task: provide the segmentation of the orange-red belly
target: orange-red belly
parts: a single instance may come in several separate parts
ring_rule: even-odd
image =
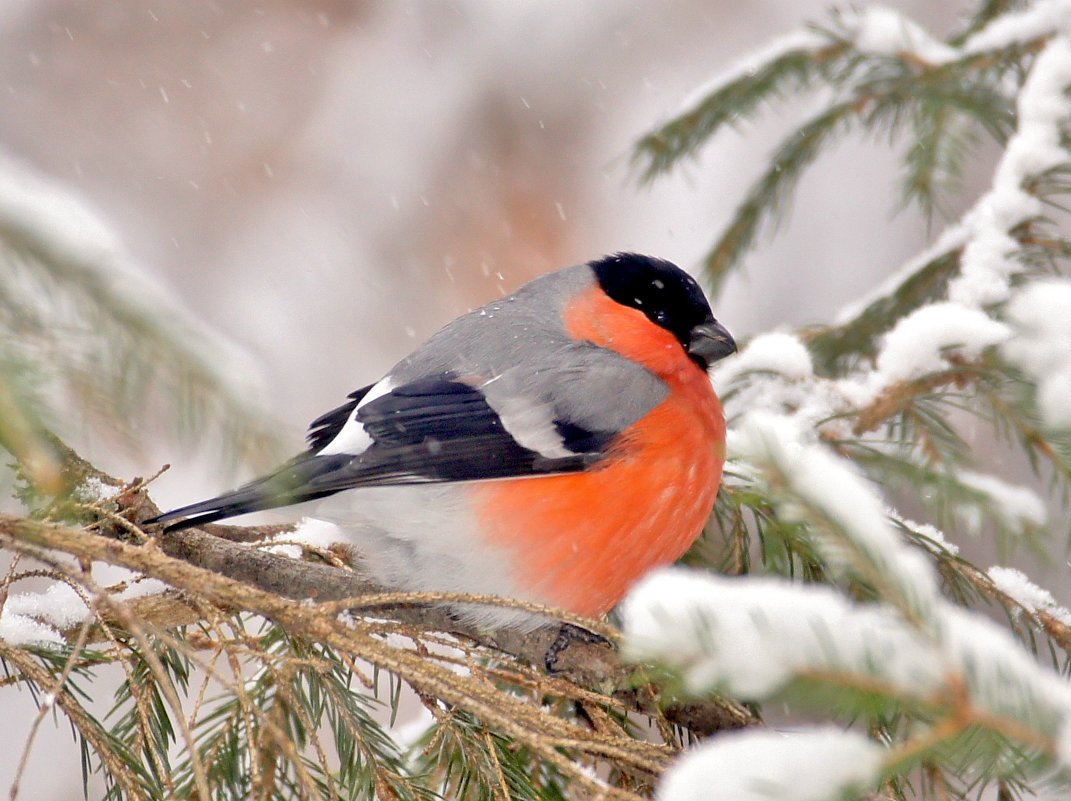
[[[712,511],[724,461],[724,420],[721,407],[704,373],[675,387],[673,393],[624,434],[619,447],[603,464],[583,473],[493,482],[475,488],[475,510],[490,547],[504,548],[510,554],[516,583],[526,597],[589,616],[599,616],[610,610],[640,577],[654,567],[674,562],[685,552],[701,532]]]

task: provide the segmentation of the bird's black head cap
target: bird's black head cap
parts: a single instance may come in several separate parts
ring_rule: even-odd
[[[713,361],[735,351],[735,344],[730,335],[715,320],[706,297],[698,283],[682,269],[669,261],[632,253],[618,253],[589,263],[603,291],[614,301],[642,312],[653,322],[673,334],[695,362],[706,370]],[[717,332],[723,345],[720,349],[696,348],[698,331]]]

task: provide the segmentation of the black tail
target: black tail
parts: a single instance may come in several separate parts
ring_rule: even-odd
[[[165,523],[177,517],[186,517],[186,519],[171,523],[165,526],[165,532],[178,531],[185,529],[208,524],[240,514],[240,512],[232,512],[224,510],[218,510],[208,513],[197,515],[185,508],[180,508],[142,522],[147,525],[159,523]]]
[[[284,505],[291,502],[284,497],[270,491],[273,475],[244,486],[232,492],[204,501],[174,509],[144,522],[148,524],[165,523],[185,518],[166,526],[166,531],[174,531],[210,523],[227,518],[251,512],[264,510]]]
[[[238,490],[204,501],[175,509],[145,521],[144,524],[168,523],[165,531],[175,531],[211,523],[230,517],[285,505],[285,501],[278,503],[272,503],[267,495],[254,494],[254,488],[248,485]]]
[[[271,475],[253,481],[229,493],[204,501],[177,508],[145,521],[144,524],[168,523],[179,518],[186,518],[165,526],[167,531],[175,531],[211,523],[235,516],[299,503],[333,494],[338,488],[327,489],[317,485],[316,479],[334,472],[354,459],[349,455],[317,456],[302,454]]]

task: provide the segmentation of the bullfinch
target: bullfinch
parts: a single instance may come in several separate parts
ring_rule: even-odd
[[[671,262],[636,254],[622,253],[541,276],[512,294],[452,321],[375,383],[349,394],[347,402],[311,423],[307,450],[269,475],[219,497],[170,511],[149,522],[172,522],[170,529],[192,527],[251,512],[300,503],[303,515],[333,522],[375,581],[399,590],[480,593],[533,601],[592,617],[608,612],[646,571],[677,560],[696,539],[710,516],[721,477],[725,450],[725,418],[707,371],[712,363],[736,351],[734,339],[714,317],[698,282]],[[518,610],[469,605],[458,612],[478,624],[534,628],[544,622]]]

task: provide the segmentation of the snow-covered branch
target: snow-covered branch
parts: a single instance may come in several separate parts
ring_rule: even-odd
[[[0,153],[0,336],[0,386],[0,442],[32,466],[31,450],[55,459],[46,446],[47,431],[71,416],[80,419],[91,414],[109,421],[116,430],[127,432],[147,418],[148,399],[155,390],[174,411],[171,417],[201,431],[212,425],[222,430],[221,443],[235,453],[250,455],[270,450],[279,438],[256,399],[262,396],[253,358],[204,323],[134,261],[102,217],[68,189]]]

